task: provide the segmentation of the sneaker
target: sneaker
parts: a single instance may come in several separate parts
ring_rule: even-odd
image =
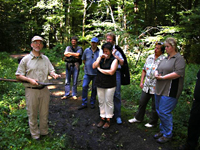
[[[163,136],[161,137],[158,139],[157,138],[157,142],[163,144],[171,140],[171,138],[168,138]]]
[[[144,125],[146,126],[144,127],[146,127],[150,128],[156,126],[148,123]]]
[[[77,100],[77,96],[75,96],[71,97],[75,100]]]
[[[138,123],[142,121],[137,120],[135,117],[132,119],[127,120],[130,122],[128,123]]]
[[[70,97],[70,95],[65,95],[61,97],[61,101],[62,100],[66,99]]]
[[[120,117],[119,117],[116,119],[117,123],[118,124],[122,124],[122,121]]]

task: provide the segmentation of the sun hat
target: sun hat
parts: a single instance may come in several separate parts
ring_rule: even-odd
[[[34,36],[31,41],[32,41],[32,42],[37,40],[44,41],[44,39],[42,37],[38,36]]]

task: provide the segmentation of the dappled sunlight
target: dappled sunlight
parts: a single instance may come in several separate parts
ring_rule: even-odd
[[[65,91],[54,91],[56,92],[51,92],[51,95],[56,96],[61,96],[65,94]]]
[[[49,75],[48,77],[49,81],[51,79],[53,79],[53,77]]]
[[[58,88],[54,85],[50,85],[52,86],[48,86],[49,91],[50,90]]]

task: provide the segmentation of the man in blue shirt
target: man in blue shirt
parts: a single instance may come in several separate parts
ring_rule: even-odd
[[[81,109],[87,108],[87,102],[88,90],[90,82],[92,81],[92,90],[90,99],[91,109],[94,109],[95,107],[96,96],[97,94],[96,86],[94,85],[97,73],[97,70],[92,68],[92,65],[96,60],[99,56],[100,53],[102,53],[97,46],[99,41],[97,37],[93,37],[91,41],[91,47],[90,47],[86,49],[85,50],[82,56],[82,60],[85,65],[84,68],[84,72],[85,74],[83,79],[82,92],[82,105],[77,109],[79,110],[83,110]]]

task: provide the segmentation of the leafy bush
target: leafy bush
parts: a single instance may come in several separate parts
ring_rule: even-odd
[[[61,59],[62,61],[62,59],[64,55],[63,55],[65,51],[66,45],[62,44],[58,44],[51,49],[43,49],[42,51],[44,54],[45,55],[49,58],[52,63],[57,62],[59,62]]]
[[[0,76],[1,74],[0,78],[15,78],[15,72],[17,69],[17,60],[10,57],[8,53],[4,52],[1,52],[0,55]],[[8,82],[0,81],[0,87],[1,85],[0,92],[0,99],[3,94],[8,92],[9,90],[7,89],[11,89],[15,88],[15,84],[11,84]]]

